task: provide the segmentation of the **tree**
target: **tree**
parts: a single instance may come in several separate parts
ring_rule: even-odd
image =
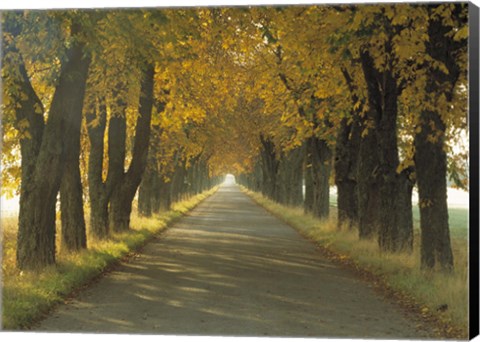
[[[348,68],[344,66],[341,70],[349,90],[352,107],[351,112],[340,121],[335,148],[335,159],[334,163],[335,175],[335,181],[337,188],[338,224],[340,228],[344,223],[350,228],[359,224],[359,194],[358,185],[360,181],[358,175],[359,151],[361,139],[361,118],[365,105],[364,101],[361,101],[357,92],[358,88],[349,72]],[[360,236],[364,237],[365,228],[370,226],[364,223],[359,226]]]
[[[80,67],[71,71],[80,73],[77,83],[77,89],[78,95],[70,99],[69,108],[69,115],[65,120],[64,144],[65,152],[64,150],[63,171],[60,187],[60,203],[62,231],[62,248],[71,251],[76,251],[85,248],[87,244],[85,220],[83,206],[83,192],[81,180],[79,160],[80,154],[80,136],[83,106],[87,75],[91,57],[87,57]],[[77,35],[81,28],[80,23],[73,23],[70,31],[73,36]]]
[[[399,46],[405,42],[404,30],[410,30],[411,26],[422,25],[413,20],[419,17],[412,7],[400,5],[396,6],[382,5],[345,8],[340,8],[341,13],[347,18],[344,34],[335,37],[336,50],[342,55],[359,63],[363,77],[361,88],[366,89],[361,97],[353,93],[358,98],[356,108],[364,107],[360,118],[361,136],[359,149],[357,182],[358,188],[358,201],[359,231],[361,237],[370,237],[377,232],[379,245],[382,250],[394,252],[402,250],[412,250],[413,228],[411,213],[411,192],[413,185],[409,173],[409,169],[399,170],[400,161],[399,157],[397,120],[399,120],[399,98],[405,87],[406,61],[413,56],[409,50],[406,54]],[[343,72],[352,93],[352,80]],[[405,18],[411,15],[412,22],[406,23]]]
[[[139,104],[139,115],[137,121],[135,132],[135,138],[132,156],[132,160],[127,172],[122,174],[120,183],[113,191],[110,201],[109,224],[109,229],[116,232],[127,230],[129,227],[133,199],[140,183],[144,171],[146,167],[150,130],[150,126],[153,102],[154,66],[147,64],[143,72],[141,86],[141,92]]]
[[[107,190],[107,183],[110,189],[113,184],[111,171],[109,174],[109,179],[104,183],[103,178],[104,138],[107,121],[107,111],[105,97],[99,96],[95,102],[95,107],[90,109],[90,112],[86,114],[87,127],[90,143],[90,149],[88,169],[88,176],[90,207],[90,232],[96,239],[105,239],[108,235],[108,194],[112,192]]]
[[[40,269],[55,262],[55,205],[64,168],[64,162],[67,142],[66,132],[74,133],[75,126],[67,128],[69,122],[77,122],[83,101],[86,77],[90,60],[84,49],[85,44],[81,38],[82,26],[74,16],[70,36],[65,36],[69,46],[65,50],[65,58],[62,62],[49,110],[47,122],[43,118],[44,107],[32,86],[25,64],[26,57],[19,48],[22,43],[22,31],[28,30],[29,20],[39,22],[54,32],[60,32],[60,21],[54,17],[38,17],[35,13],[22,16],[21,12],[11,12],[5,18],[4,25],[5,29],[6,51],[4,55],[4,78],[7,85],[5,95],[13,105],[18,128],[25,129],[24,138],[20,141],[22,152],[22,182],[20,196],[19,228],[17,246],[17,266],[21,269]]]
[[[454,103],[454,98],[459,95],[455,94],[462,91],[458,88],[462,78],[465,79],[466,73],[465,65],[467,42],[466,36],[467,6],[463,4],[450,5],[432,5],[428,7],[428,39],[426,43],[426,51],[432,60],[427,67],[427,78],[425,83],[424,100],[427,104],[433,102],[431,106],[421,109],[414,141],[415,147],[415,161],[419,195],[421,235],[421,267],[427,269],[432,269],[438,263],[442,270],[450,272],[453,268],[453,257],[449,232],[447,196],[447,156],[445,150],[445,138],[448,127],[452,122],[451,115],[464,116],[464,107],[459,103]],[[458,107],[462,109],[461,113],[447,110]]]

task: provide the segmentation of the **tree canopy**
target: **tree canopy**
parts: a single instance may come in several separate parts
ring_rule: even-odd
[[[155,189],[164,198],[204,189],[207,181],[229,172],[274,199],[288,203],[290,198],[301,196],[296,205],[305,202],[305,210],[321,217],[328,216],[328,187],[335,182],[344,201],[338,208],[350,222],[359,223],[360,237],[379,236],[379,247],[389,251],[409,248],[411,218],[391,213],[411,206],[407,199],[415,183],[420,189],[421,208],[433,208],[447,197],[422,190],[439,186],[426,181],[434,171],[424,161],[446,169],[437,182],[446,182],[448,177],[457,187],[468,187],[468,153],[462,145],[467,129],[467,70],[468,6],[457,3],[430,4],[321,5],[201,8],[88,10],[6,11],[2,14],[3,35],[2,74],[3,89],[2,194],[27,196],[29,187],[38,188],[41,182],[32,175],[46,171],[58,176],[44,184],[55,202],[68,155],[78,171],[79,196],[104,212],[129,209],[139,186],[142,199],[154,196],[145,189]],[[92,222],[99,238],[108,234],[105,218]],[[129,224],[126,217],[110,221],[111,228]],[[443,209],[422,213],[426,219]],[[442,267],[451,268],[451,261],[441,259]],[[305,201],[298,188],[305,184]],[[432,260],[425,256],[425,266],[432,267]],[[376,219],[371,208],[382,213]],[[434,238],[427,234],[424,241]]]

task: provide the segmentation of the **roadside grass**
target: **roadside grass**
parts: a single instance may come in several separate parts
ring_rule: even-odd
[[[428,272],[420,270],[420,259],[419,230],[416,226],[414,241],[414,250],[412,254],[404,253],[396,254],[381,252],[375,240],[359,240],[356,229],[350,230],[346,228],[338,229],[335,214],[329,220],[320,220],[304,213],[302,208],[285,207],[270,200],[257,193],[241,188],[244,192],[260,205],[298,230],[301,234],[314,241],[329,251],[329,257],[340,262],[346,262],[351,266],[360,271],[364,270],[374,275],[375,279],[382,286],[394,291],[396,299],[414,310],[428,320],[434,320],[439,328],[438,333],[447,337],[465,339],[468,335],[468,240],[461,234],[452,236],[452,247],[454,255],[455,269],[454,273],[448,274],[432,271]],[[444,311],[445,304],[449,307]]]
[[[103,241],[88,239],[88,249],[77,253],[60,252],[57,257],[57,264],[46,269],[40,273],[30,272],[19,272],[15,266],[15,259],[17,224],[17,218],[2,218],[1,222],[2,226],[1,243],[3,247],[2,270],[2,329],[9,330],[20,330],[27,329],[37,320],[47,313],[54,305],[63,301],[75,291],[81,288],[119,261],[142,246],[152,237],[165,229],[192,209],[203,200],[213,194],[218,188],[213,189],[178,203],[173,204],[171,210],[149,218],[140,217],[134,213],[131,219],[131,226],[129,231],[113,235],[107,240]]]

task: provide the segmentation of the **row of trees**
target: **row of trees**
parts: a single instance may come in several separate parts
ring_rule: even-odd
[[[4,186],[14,188],[19,185],[20,204],[17,249],[17,265],[19,269],[40,269],[55,262],[56,250],[55,246],[57,199],[59,194],[61,219],[61,248],[72,252],[87,247],[87,233],[84,208],[89,208],[89,237],[105,240],[113,232],[128,230],[135,195],[140,184],[139,211],[146,216],[170,207],[172,202],[207,189],[219,181],[207,164],[208,157],[197,151],[197,145],[186,137],[203,118],[204,114],[174,105],[187,103],[174,92],[181,92],[181,73],[170,73],[172,55],[163,54],[181,32],[175,32],[169,12],[127,11],[46,11],[4,12],[2,20],[3,40],[2,70],[4,123],[3,156]],[[176,18],[193,19],[193,14],[177,13]],[[158,195],[163,200],[162,204],[152,202]],[[21,166],[14,162],[20,152]]]
[[[467,6],[463,4],[411,5],[385,5],[261,7],[94,11],[41,11],[5,12],[3,16],[3,50],[2,63],[4,127],[2,163],[3,191],[19,189],[20,205],[17,263],[20,269],[37,269],[55,262],[55,217],[57,196],[60,192],[62,249],[75,250],[86,246],[86,225],[92,238],[106,238],[112,232],[128,229],[133,200],[138,192],[138,210],[144,216],[160,211],[186,194],[195,194],[217,183],[221,174],[232,173],[243,183],[286,205],[304,205],[306,211],[324,219],[329,216],[329,187],[333,179],[338,188],[339,223],[358,228],[360,238],[378,238],[380,249],[392,252],[412,249],[411,190],[416,183],[420,197],[423,267],[449,270],[454,267],[449,238],[446,199],[447,171],[459,184],[466,179],[465,154],[453,152],[460,132],[466,129]],[[84,203],[88,203],[90,222],[85,224]],[[21,166],[15,160],[21,153]]]
[[[434,5],[387,5],[290,8],[271,12],[257,11],[257,25],[263,33],[265,54],[262,58],[270,65],[268,77],[278,88],[272,87],[265,92],[258,90],[266,108],[274,108],[281,97],[284,107],[277,110],[279,127],[260,132],[257,139],[259,152],[252,170],[241,175],[240,182],[280,203],[296,205],[301,204],[302,185],[305,186],[304,210],[320,218],[329,217],[329,186],[334,182],[338,191],[338,224],[357,227],[360,239],[376,238],[380,249],[387,252],[413,251],[412,190],[415,184],[418,188],[421,220],[421,266],[427,269],[438,268],[448,271],[454,267],[449,233],[447,199],[447,175],[463,188],[467,179],[466,164],[459,165],[452,152],[459,131],[467,128],[467,6],[460,4]]]

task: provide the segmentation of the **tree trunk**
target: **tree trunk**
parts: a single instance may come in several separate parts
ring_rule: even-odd
[[[161,175],[160,175],[158,170],[154,170],[153,174],[152,185],[151,204],[151,208],[152,214],[157,214],[160,212],[161,208],[161,198],[160,200],[161,192]]]
[[[22,126],[19,121],[26,119],[29,124],[29,133],[32,139],[21,139],[22,166],[26,165],[22,171],[22,182],[20,198],[19,225],[17,240],[17,268],[24,270],[36,270],[55,263],[55,209],[57,197],[64,168],[64,160],[65,154],[64,143],[66,138],[67,118],[75,118],[78,113],[77,104],[83,102],[83,92],[76,89],[84,89],[84,81],[90,60],[84,56],[82,43],[76,42],[67,50],[67,61],[63,63],[58,83],[55,89],[47,122],[44,127],[43,120],[43,109],[32,87],[22,60],[14,66],[7,65],[10,61],[8,55],[4,58],[7,68],[18,69],[9,76],[9,82],[19,87],[26,96],[26,99],[17,99],[19,104],[16,115],[18,126]],[[20,31],[15,12],[12,16],[6,19],[5,30],[17,36]],[[19,53],[13,42],[7,45],[6,53],[10,52]],[[71,29],[75,35],[75,27]]]
[[[147,217],[151,217],[153,210],[153,198],[155,189],[154,188],[154,175],[153,170],[149,170],[148,167],[145,172],[139,187],[138,198],[138,209],[139,215]]]
[[[358,158],[360,146],[361,133],[360,120],[362,111],[364,108],[364,101],[360,100],[357,94],[357,88],[347,68],[342,68],[342,73],[349,88],[352,105],[352,117],[342,119],[337,135],[334,166],[335,172],[335,179],[337,191],[338,227],[346,224],[349,229],[358,224],[358,197],[357,180]]]
[[[123,231],[128,230],[129,226],[133,200],[138,187],[141,181],[146,166],[149,146],[150,128],[153,101],[154,65],[148,65],[143,75],[139,105],[139,118],[138,116],[135,132],[135,139],[133,148],[132,159],[129,169],[122,177],[122,182],[113,191],[110,201],[109,226],[112,231]]]
[[[337,141],[335,149],[335,158],[334,163],[335,177],[335,181],[337,188],[337,197],[338,223],[339,227],[345,224],[350,228],[357,224],[358,216],[357,189],[357,179],[356,175],[358,154],[360,142],[360,131],[357,119],[348,125],[346,117],[341,122],[337,137]]]
[[[310,164],[311,189],[312,193],[311,213],[315,216],[323,219],[328,218],[330,205],[329,200],[329,182],[331,167],[332,152],[326,141],[318,138],[314,136],[307,139],[307,147]],[[309,184],[307,183],[307,189]]]
[[[103,180],[104,138],[106,128],[107,112],[104,97],[97,99],[98,112],[90,113],[86,115],[87,127],[90,143],[90,149],[88,171],[89,197],[90,201],[90,232],[96,239],[105,239],[108,235],[108,199],[106,185]]]
[[[64,172],[60,188],[60,198],[61,220],[62,229],[61,240],[62,241],[61,248],[67,251],[77,251],[81,249],[86,248],[87,244],[86,237],[86,230],[83,205],[83,192],[80,173],[79,160],[70,158],[75,156],[79,157],[79,143],[78,146],[78,152],[73,152],[67,158]]]
[[[170,179],[167,183],[167,180],[166,182],[163,175],[159,175],[158,179],[159,185],[159,193],[158,191],[159,199],[159,210],[163,210],[166,211],[170,210],[172,201],[171,196],[171,185],[172,183]]]
[[[260,141],[262,145],[261,153],[262,161],[261,166],[262,164],[263,186],[262,193],[267,197],[272,200],[277,200],[277,176],[278,172],[279,162],[276,156],[274,143],[268,138],[266,138],[262,135],[260,135]]]
[[[304,213],[313,213],[314,203],[314,196],[313,169],[312,165],[313,163],[311,149],[308,139],[306,143],[305,154],[304,180],[305,185],[304,202]]]
[[[378,159],[374,172],[378,186],[380,200],[379,201],[378,241],[380,249],[384,251],[395,252],[401,251],[404,246],[409,246],[409,241],[401,240],[410,236],[413,230],[412,221],[412,212],[399,211],[401,202],[412,201],[405,192],[399,195],[399,191],[407,192],[408,186],[403,185],[404,179],[397,174],[397,168],[399,164],[397,137],[397,120],[398,110],[397,106],[399,90],[391,67],[380,73],[375,67],[373,59],[367,51],[362,51],[361,56],[362,69],[366,80],[370,110],[368,111],[369,119],[373,121],[375,125],[374,132],[368,133],[376,136],[376,147]],[[387,53],[392,49],[387,41]],[[411,204],[406,206],[411,207]]]
[[[90,59],[79,60],[76,77],[76,96],[71,98],[69,102],[69,108],[64,115],[66,115],[64,146],[65,152],[63,176],[60,187],[60,201],[62,233],[61,238],[63,249],[69,251],[76,251],[86,248],[87,244],[86,237],[86,230],[83,203],[83,192],[81,180],[79,159],[80,157],[80,137],[83,108],[83,103]],[[72,26],[72,33],[74,33],[80,28]]]
[[[440,117],[437,113],[424,111],[422,114],[423,123],[421,132],[416,134],[415,139],[415,161],[417,177],[419,197],[421,236],[421,264],[422,268],[429,269],[433,268],[437,261],[442,269],[447,270],[453,269],[453,256],[451,248],[448,219],[447,190],[446,177],[447,179],[447,169],[446,156],[443,146],[443,135],[437,143],[429,141],[428,136],[433,133],[428,123],[433,121],[436,127],[443,126]]]
[[[420,116],[420,132],[416,134],[414,141],[415,147],[415,160],[419,197],[421,237],[421,268],[426,269],[433,269],[437,263],[443,271],[452,271],[454,266],[449,230],[447,196],[447,157],[444,149],[446,126],[442,119],[441,108],[436,111],[423,110]],[[444,63],[448,70],[447,74],[437,68],[430,67],[426,93],[429,98],[435,98],[445,94],[447,101],[451,101],[454,95],[453,90],[462,71],[458,64],[459,54],[466,53],[467,45],[467,39],[455,41],[452,36],[447,34],[451,29],[430,14],[429,26],[428,30],[429,40],[426,45],[426,51],[434,59]],[[453,12],[455,19],[463,10],[466,4],[455,4]],[[438,5],[430,7],[430,11],[434,11]],[[436,136],[436,139],[428,139],[432,136]]]
[[[381,199],[380,204],[380,218],[379,245],[382,250],[396,252],[400,250],[400,246],[403,244],[400,240],[401,235],[400,232],[403,229],[397,219],[398,212],[397,203],[401,195],[397,192],[403,188],[398,186],[398,179],[396,170],[399,164],[396,121],[397,121],[397,91],[396,82],[393,76],[390,72],[384,71],[385,87],[383,95],[384,106],[381,113],[376,115],[379,119],[376,131],[380,148],[380,163],[379,167],[380,175],[379,179]]]
[[[396,205],[397,221],[399,226],[404,228],[399,230],[398,250],[409,252],[409,253],[413,251],[413,215],[412,203],[412,192],[415,182],[412,178],[413,169],[409,168],[409,169],[404,170],[399,174],[397,174],[397,196],[398,196]]]
[[[253,185],[252,189],[257,192],[261,192],[263,188],[262,181],[262,172],[261,161],[257,161],[255,164],[253,173],[252,175],[252,179]]]
[[[357,169],[357,198],[359,237],[361,239],[371,239],[376,235],[379,230],[380,220],[379,216],[380,200],[379,186],[375,172],[378,165],[378,161],[377,150],[378,146],[376,136],[374,132],[370,130],[367,135],[362,137],[360,141]]]
[[[290,206],[299,206],[303,203],[302,184],[303,179],[302,176],[302,168],[304,153],[302,147],[298,147],[283,156],[279,161],[278,180],[278,199],[280,203]]]
[[[22,91],[11,94],[12,100],[16,103],[15,110],[16,119],[15,128],[19,131],[21,154],[21,180],[19,208],[19,223],[17,255],[17,266],[22,269],[33,269],[37,266],[35,260],[39,254],[45,255],[41,260],[41,264],[49,264],[54,262],[54,239],[53,243],[53,254],[43,248],[52,249],[52,241],[38,242],[42,232],[38,232],[30,224],[33,220],[33,212],[35,202],[33,190],[35,186],[34,174],[41,145],[45,126],[43,105],[32,87],[23,59],[15,45],[15,39],[10,42],[6,42],[3,35],[3,50],[2,58],[4,89],[17,88]],[[19,16],[20,12],[4,13],[4,23],[3,28],[5,33],[9,33],[15,38],[21,33],[21,29]],[[27,257],[30,252],[33,258]],[[41,242],[42,246],[35,247]],[[39,268],[43,266],[38,264]]]
[[[184,193],[185,179],[185,162],[183,159],[179,159],[180,152],[178,152],[177,159],[174,172],[172,176],[171,184],[170,189],[170,194],[171,202],[174,203],[180,201]]]

